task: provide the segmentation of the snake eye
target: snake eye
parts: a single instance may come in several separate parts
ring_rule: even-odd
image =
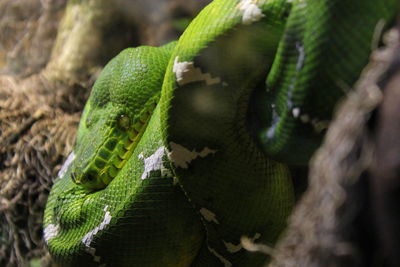
[[[87,181],[90,182],[94,181],[96,178],[96,176],[94,174],[90,173],[89,172],[86,176]]]
[[[129,129],[131,125],[131,121],[129,117],[127,115],[123,114],[118,117],[118,123],[121,128],[125,130],[128,130]]]

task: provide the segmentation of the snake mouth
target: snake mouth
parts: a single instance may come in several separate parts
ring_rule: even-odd
[[[77,167],[71,174],[71,177],[74,183],[90,190],[97,190],[105,188],[118,174],[119,172],[125,165],[131,156],[145,131],[156,106],[156,103],[152,103],[143,109],[139,116],[131,122],[129,118],[123,114],[118,116],[117,121],[117,125],[111,128],[107,137],[100,145],[89,162],[83,169],[80,173]]]

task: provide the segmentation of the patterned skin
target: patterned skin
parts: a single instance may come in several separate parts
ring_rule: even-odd
[[[60,265],[118,266],[262,266],[268,259],[267,255],[246,253],[240,242],[242,235],[255,241],[273,245],[285,227],[286,221],[294,202],[292,178],[286,163],[305,165],[323,137],[323,130],[336,102],[344,94],[339,82],[352,86],[367,60],[375,28],[380,20],[391,21],[399,6],[395,0],[386,0],[376,3],[371,0],[215,0],[195,18],[178,41],[159,48],[143,47],[125,50],[107,65],[94,86],[83,114],[74,151],[60,173],[51,192],[45,212],[44,227],[45,240],[53,257]]]

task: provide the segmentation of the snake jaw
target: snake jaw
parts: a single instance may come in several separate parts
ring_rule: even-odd
[[[118,173],[118,168],[117,170],[114,166],[110,166],[108,169],[106,175],[107,173],[110,177],[114,178],[116,177]]]

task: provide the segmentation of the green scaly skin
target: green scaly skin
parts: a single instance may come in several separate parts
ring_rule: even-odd
[[[273,245],[282,231],[294,201],[291,179],[287,166],[272,159],[294,164],[304,164],[318,145],[323,135],[319,130],[324,121],[330,118],[333,107],[342,93],[337,81],[351,85],[358,76],[367,59],[375,26],[380,19],[391,21],[399,5],[393,0],[385,0],[375,4],[372,0],[293,0],[215,0],[194,19],[177,43],[158,48],[143,47],[125,50],[107,65],[95,84],[82,116],[73,158],[64,167],[50,194],[44,217],[45,240],[54,259],[62,266],[82,265],[95,266],[262,266],[267,260],[267,255],[247,253],[241,246],[240,237],[247,236],[258,242]],[[304,114],[309,115],[310,123],[304,123]]]
[[[255,99],[255,106],[265,108],[259,109],[257,116],[264,119],[260,128],[256,130],[260,142],[269,157],[288,164],[301,165],[307,164],[315,149],[319,146],[331,119],[334,106],[350,89],[357,80],[363,68],[367,63],[375,40],[379,22],[388,25],[392,22],[399,8],[399,1],[395,0],[376,1],[372,0],[305,0],[300,2],[291,13],[271,71],[266,81],[266,89],[265,96]]]
[[[240,246],[240,237],[247,236],[259,242],[273,245],[284,228],[286,219],[293,204],[293,192],[287,167],[267,158],[257,146],[246,126],[248,104],[255,82],[262,80],[272,63],[273,57],[284,29],[286,17],[292,6],[284,1],[258,1],[258,7],[263,13],[262,18],[250,23],[243,22],[243,13],[237,1],[214,1],[202,11],[184,32],[172,54],[163,85],[161,104],[161,127],[170,155],[174,172],[184,190],[201,216],[207,232],[207,240],[193,266],[259,266],[266,262],[266,256],[261,254],[250,254]],[[192,152],[195,158],[192,160],[184,154]],[[214,14],[218,10],[225,10],[216,18]],[[206,34],[200,35],[201,29],[207,29]],[[223,63],[227,63],[225,67],[221,69]]]
[[[81,119],[77,141],[74,152],[75,158],[69,166],[64,166],[66,170],[55,183],[50,194],[45,213],[44,222],[45,239],[55,261],[62,266],[98,266],[102,264],[109,266],[188,266],[193,260],[202,243],[204,235],[201,222],[170,173],[164,150],[158,150],[162,147],[158,107],[153,111],[151,107],[154,98],[159,98],[161,85],[171,49],[174,44],[159,48],[143,47],[125,50],[108,64],[96,82]],[[145,130],[137,142],[126,141],[137,131],[135,121],[140,120],[141,114],[150,110],[153,114],[148,122],[140,123]],[[119,172],[105,188],[110,178],[101,174],[114,167]],[[144,162],[156,154],[153,170],[146,171]],[[98,167],[95,161],[99,159],[105,162],[104,166]],[[130,153],[126,161],[116,158]],[[106,145],[111,140],[119,141],[116,145]],[[127,124],[125,118],[129,118],[131,122]],[[127,152],[124,147],[132,147]],[[93,179],[88,179],[87,175],[92,175]]]

